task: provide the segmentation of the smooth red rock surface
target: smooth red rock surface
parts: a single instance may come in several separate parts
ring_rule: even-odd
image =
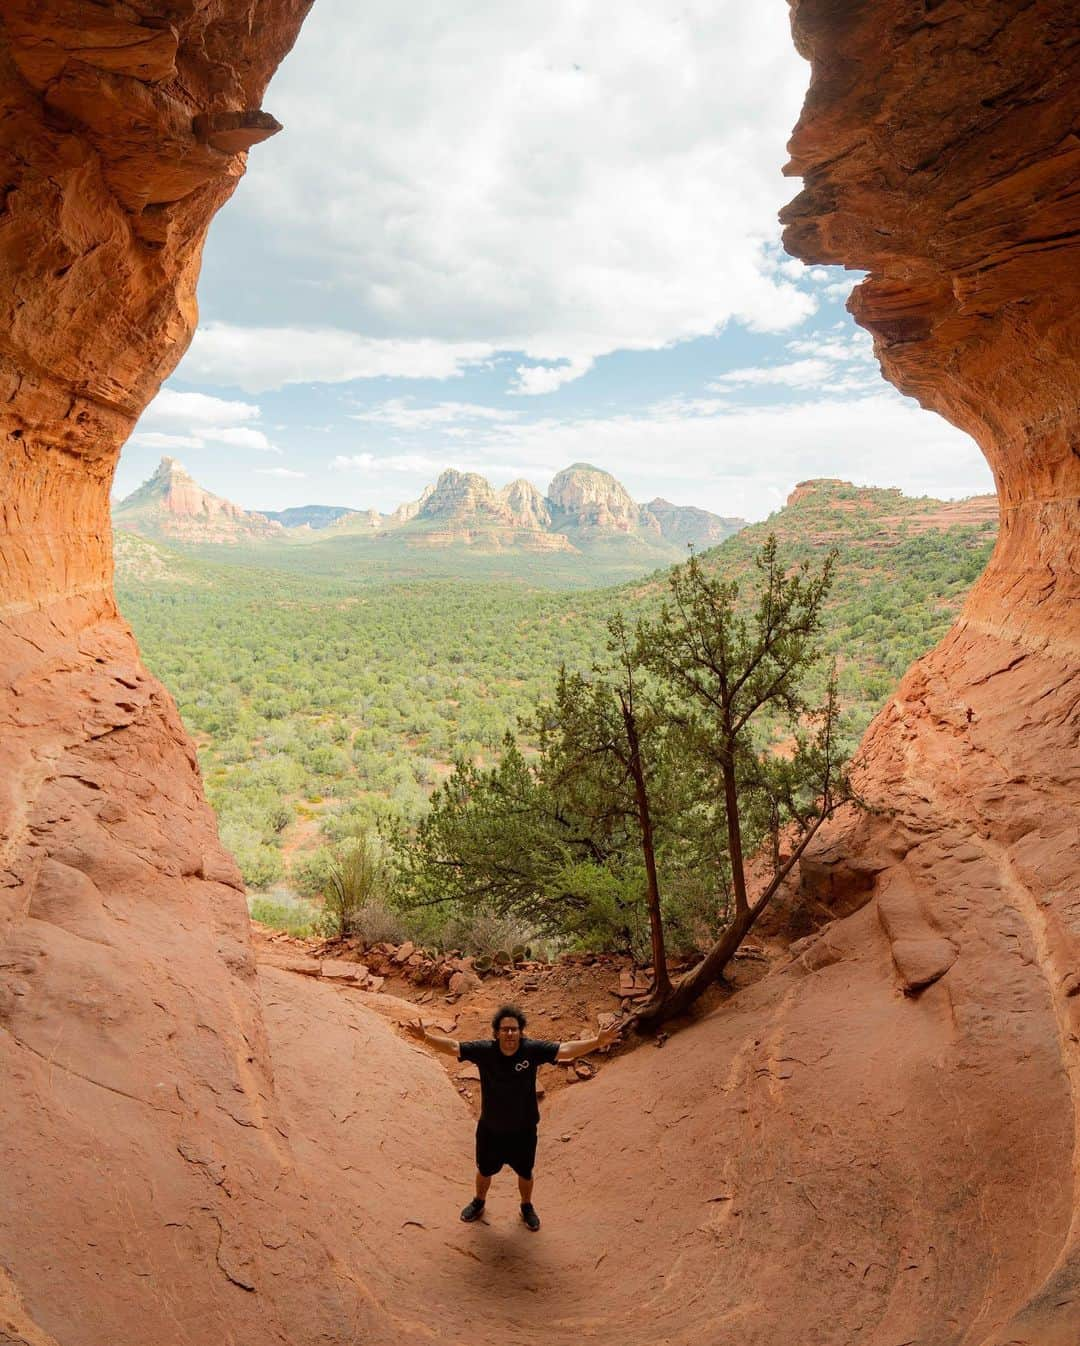
[[[1076,26],[1072,4],[798,0],[792,13],[814,77],[792,150],[807,187],[789,210],[788,244],[803,257],[868,269],[852,307],[873,332],[887,377],[977,436],[997,476],[1003,528],[992,562],[953,633],[906,677],[862,744],[861,783],[880,812],[835,827],[815,857],[814,888],[844,914],[798,957],[656,1051],[647,1045],[557,1096],[541,1133],[540,1236],[522,1230],[505,1176],[480,1226],[458,1223],[471,1161],[467,1112],[442,1071],[394,1028],[414,1007],[277,967],[256,975],[238,874],[218,843],[191,747],[168,696],[147,674],[112,599],[108,491],[121,441],[190,338],[201,240],[244,163],[195,135],[196,116],[239,114],[199,125],[246,127],[307,6],[294,0],[192,4],[9,1],[2,17],[0,272],[0,1010],[0,1340],[82,1346],[308,1343],[664,1341],[749,1346],[1074,1346],[1080,1337],[1076,1183],[1080,936],[1077,715],[1077,489]],[[898,983],[898,945],[943,940],[957,952],[946,974],[912,997]]]

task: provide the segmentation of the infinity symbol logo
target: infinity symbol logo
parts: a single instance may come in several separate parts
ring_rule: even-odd
[[[515,1073],[529,1068],[529,1064],[528,1060],[523,1060],[515,1064]]]

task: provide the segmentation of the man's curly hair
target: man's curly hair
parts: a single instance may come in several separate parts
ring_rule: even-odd
[[[526,1014],[518,1007],[511,1004],[505,1004],[498,1008],[492,1018],[491,1023],[492,1032],[494,1036],[498,1036],[499,1024],[504,1018],[509,1017],[515,1018],[523,1035],[526,1024]]]

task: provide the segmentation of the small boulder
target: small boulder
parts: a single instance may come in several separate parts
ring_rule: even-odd
[[[303,975],[315,977],[321,976],[322,964],[318,959],[303,957],[273,959],[273,965],[287,971]]]
[[[923,938],[904,938],[893,940],[891,947],[893,959],[904,993],[914,993],[934,983],[946,973],[956,959],[958,951],[948,939],[934,936]]]
[[[362,964],[340,959],[327,959],[322,962],[321,974],[324,979],[352,983],[362,982],[368,978],[368,968]]]

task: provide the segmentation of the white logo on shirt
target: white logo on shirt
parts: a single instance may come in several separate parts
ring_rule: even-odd
[[[515,1064],[515,1073],[529,1068],[529,1061],[526,1059]]]

